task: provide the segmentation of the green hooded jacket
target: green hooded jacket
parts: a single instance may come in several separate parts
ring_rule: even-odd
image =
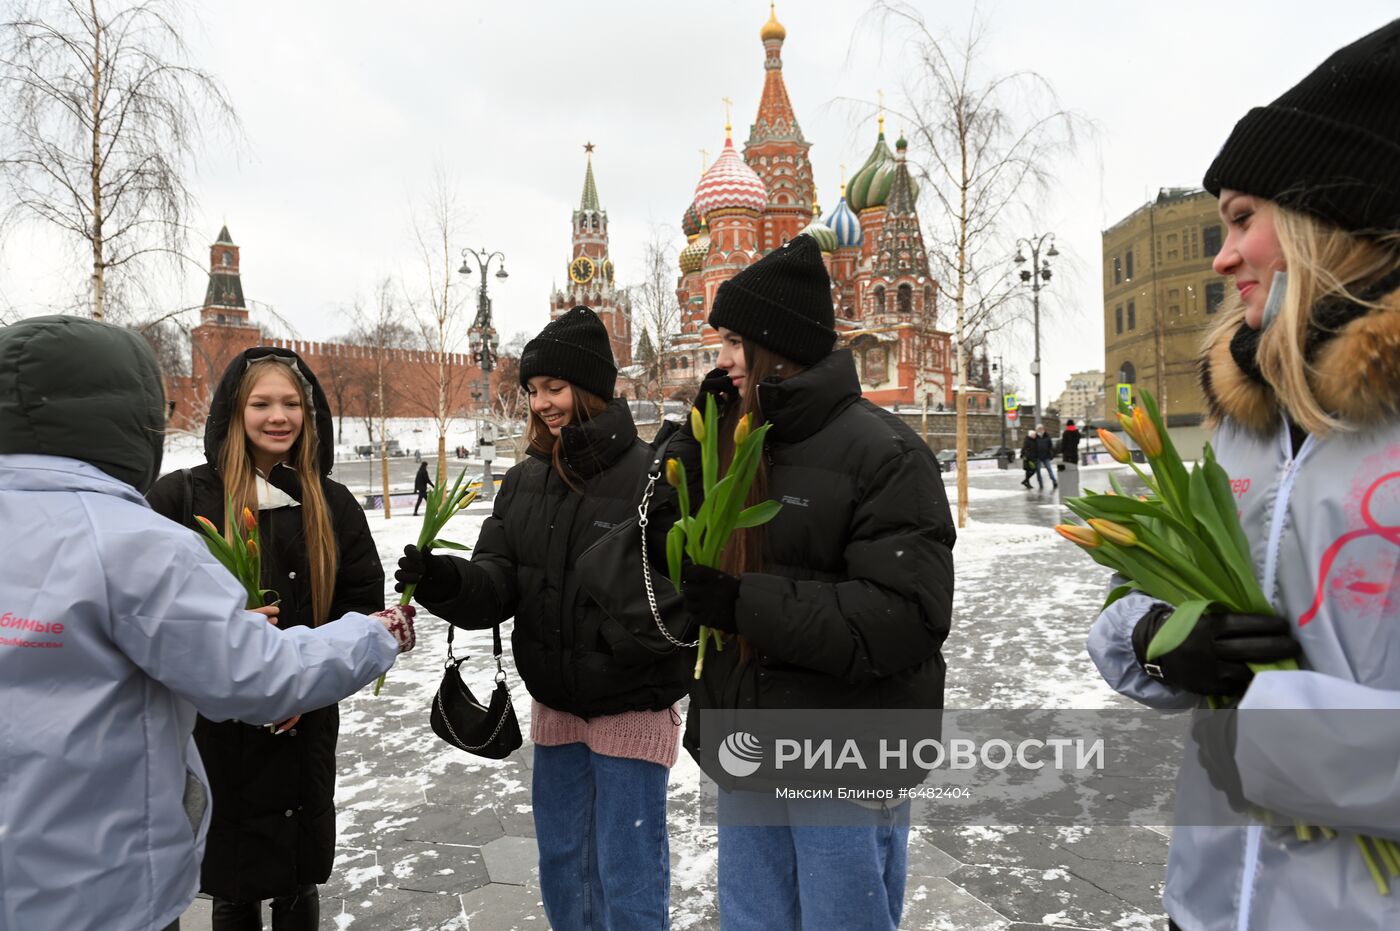
[[[0,454],[34,454],[66,457],[84,461],[145,493],[159,475],[165,430],[165,397],[156,356],[142,337],[129,329],[84,318],[54,315],[31,318],[0,329]]]

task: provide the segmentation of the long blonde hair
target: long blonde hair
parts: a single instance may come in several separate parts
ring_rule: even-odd
[[[1356,429],[1319,402],[1314,383],[1314,368],[1308,357],[1310,334],[1317,328],[1316,313],[1329,299],[1342,299],[1373,310],[1382,306],[1377,300],[1363,300],[1358,293],[1400,265],[1400,234],[1392,233],[1378,239],[1362,239],[1321,220],[1270,202],[1275,228],[1287,271],[1287,286],[1278,318],[1260,335],[1257,357],[1260,372],[1273,390],[1279,404],[1294,422],[1310,433],[1321,434]],[[1237,328],[1244,305],[1237,292],[1233,292],[1222,312],[1222,320],[1208,338],[1208,344],[1230,336],[1219,330]]]
[[[232,510],[225,515],[224,534],[231,541],[236,525],[236,520],[246,507],[257,515],[256,470],[249,450],[243,416],[249,397],[258,381],[270,371],[287,375],[297,391],[303,411],[302,430],[288,457],[300,477],[302,490],[301,511],[309,565],[314,625],[328,620],[338,569],[338,554],[318,465],[318,442],[313,401],[299,372],[294,371],[290,362],[273,356],[250,363],[238,385],[220,458],[220,474],[226,495],[232,500]]]

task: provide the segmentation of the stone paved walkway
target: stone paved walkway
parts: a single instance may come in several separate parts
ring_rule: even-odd
[[[427,728],[426,705],[441,672],[442,638],[420,635],[420,647],[393,671],[386,694],[377,700],[367,691],[344,702],[339,762],[339,846],[335,874],[322,889],[323,927],[359,931],[515,931],[548,927],[540,904],[529,798],[530,746],[498,764],[475,760],[442,745]],[[1164,829],[1145,828],[914,827],[903,928],[948,931],[1029,931],[1048,928],[1114,931],[1166,931],[1159,901],[1168,841]],[[1105,707],[1120,702],[1099,680],[1083,651],[1084,635],[1103,588],[1102,572],[1071,547],[1046,542],[1008,547],[1003,555],[959,561],[954,624],[947,646],[948,706],[968,708]],[[716,929],[714,828],[702,822],[705,795],[685,754],[674,775],[669,809],[673,866],[673,928]],[[1050,527],[1064,515],[1052,493],[1019,488],[1019,471],[973,474],[973,521],[1008,527]],[[468,639],[470,682],[489,682],[486,640]],[[208,903],[198,899],[181,924],[188,931],[208,931]],[[1085,472],[1089,487],[1106,486],[1106,472]],[[517,711],[526,711],[529,696],[515,689]]]

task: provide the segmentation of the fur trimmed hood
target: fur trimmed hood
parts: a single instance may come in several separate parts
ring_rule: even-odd
[[[1393,290],[1379,299],[1380,307],[1362,312],[1356,305],[1347,305],[1352,314],[1333,328],[1317,328],[1309,342],[1310,371],[1309,382],[1320,405],[1346,423],[1356,427],[1374,426],[1400,417],[1400,394],[1395,390],[1400,381],[1400,290]],[[1199,378],[1213,424],[1227,418],[1252,433],[1267,435],[1277,430],[1281,409],[1272,387],[1253,363],[1259,335],[1244,325],[1245,307],[1237,305],[1211,334],[1198,363]]]

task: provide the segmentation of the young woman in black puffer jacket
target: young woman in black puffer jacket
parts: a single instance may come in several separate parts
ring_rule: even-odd
[[[246,508],[256,513],[261,535],[263,584],[280,596],[279,626],[316,626],[351,611],[370,613],[384,609],[384,573],[364,513],[351,492],[327,476],[333,466],[332,419],[326,398],[309,366],[290,350],[261,347],[244,352],[229,365],[215,391],[205,430],[205,465],[164,475],[146,496],[156,512],[193,528],[196,514],[224,528],[226,495],[232,499],[235,519]],[[335,815],[333,801],[339,716],[335,704],[277,723],[197,720],[194,736],[211,784],[213,812],[201,874],[201,889],[213,897],[213,931],[261,929],[261,901],[270,899],[274,931],[316,929],[320,920],[317,885],[328,880],[334,859]]]
[[[945,665],[940,649],[950,626],[955,534],[937,462],[927,446],[897,417],[863,399],[851,352],[832,350],[836,337],[828,277],[816,241],[801,234],[720,286],[709,320],[721,337],[719,368],[701,387],[717,395],[726,411],[719,433],[722,465],[732,454],[732,424],[745,413],[768,425],[762,466],[749,503],[777,499],[783,506],[771,523],[736,533],[724,552],[722,569],[688,565],[682,573],[685,608],[694,623],[721,631],[731,643],[706,655],[702,677],[692,689],[684,745],[722,787],[731,783],[702,737],[707,711],[727,720],[736,709],[851,709],[871,713],[873,721],[889,710],[942,709]],[[725,931],[809,927],[895,929],[902,913],[908,832],[908,804],[870,813],[852,804],[834,815],[842,827],[799,827],[793,812],[768,794],[721,791],[719,801],[719,910]],[[690,489],[701,488],[696,441],[682,431],[675,456],[687,464]]]
[[[532,796],[542,895],[550,926],[563,930],[655,931],[669,927],[669,861],[666,816],[667,777],[678,755],[680,718],[673,706],[687,691],[694,651],[677,649],[657,628],[649,613],[636,624],[608,615],[590,593],[578,559],[613,527],[634,515],[653,451],[639,438],[625,400],[612,398],[616,375],[607,329],[590,309],[578,306],[547,326],[522,352],[519,377],[531,400],[527,458],[507,472],[491,516],[484,522],[470,560],[422,553],[410,546],[395,576],[400,586],[416,583],[415,599],[459,628],[482,629],[514,618],[512,645],[516,666],[532,697],[531,732],[534,748]]]

